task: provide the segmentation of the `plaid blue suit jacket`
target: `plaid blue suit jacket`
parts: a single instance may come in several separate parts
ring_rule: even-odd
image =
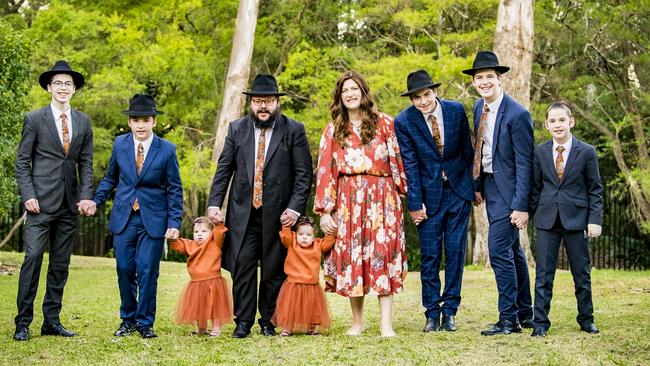
[[[412,105],[402,111],[395,119],[395,129],[406,173],[408,192],[408,200],[407,205],[409,211],[421,210],[423,202],[427,209],[427,215],[431,215],[437,211],[440,204],[442,192],[442,171],[444,171],[454,192],[463,199],[469,201],[474,200],[474,191],[471,179],[473,152],[467,116],[462,104],[456,101],[438,99],[439,106],[442,108],[444,128],[444,146],[442,156],[438,150],[422,113]]]

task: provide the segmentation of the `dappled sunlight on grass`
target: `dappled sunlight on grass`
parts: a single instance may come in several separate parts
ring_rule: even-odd
[[[171,319],[178,295],[189,278],[183,263],[162,262],[158,289],[158,307],[155,328],[160,338],[146,341],[137,336],[118,338],[111,336],[119,324],[119,296],[117,288],[114,259],[74,256],[72,260],[70,277],[66,289],[61,319],[65,326],[80,333],[80,337],[67,339],[39,336],[42,315],[40,309],[44,290],[47,258],[44,262],[41,283],[35,305],[35,319],[30,329],[33,337],[29,342],[15,343],[11,341],[14,329],[15,301],[18,275],[0,275],[0,315],[2,364],[151,364],[156,363],[190,365],[203,364],[366,364],[387,365],[432,364],[465,364],[474,365],[499,364],[534,365],[646,364],[650,358],[650,316],[650,272],[625,272],[609,270],[593,270],[592,275],[596,323],[603,333],[595,336],[580,332],[575,320],[576,308],[570,271],[558,271],[550,317],[552,325],[547,338],[531,339],[529,330],[509,336],[482,337],[479,332],[498,319],[496,307],[497,298],[493,272],[475,266],[466,268],[462,291],[463,298],[457,317],[458,332],[421,333],[424,320],[418,272],[409,273],[403,293],[394,296],[394,326],[398,336],[389,340],[379,337],[378,315],[379,309],[376,297],[367,297],[365,303],[365,330],[360,337],[346,337],[350,319],[349,301],[335,294],[327,294],[334,321],[329,332],[320,336],[262,337],[256,325],[248,339],[236,340],[230,337],[234,325],[225,325],[222,337],[192,336],[192,327],[175,325]],[[22,261],[22,253],[0,252],[0,263],[19,265]],[[228,272],[223,274],[230,283]]]

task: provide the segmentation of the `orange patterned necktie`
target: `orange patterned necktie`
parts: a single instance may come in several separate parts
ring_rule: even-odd
[[[480,171],[482,156],[483,139],[484,137],[489,109],[488,104],[484,102],[483,111],[480,117],[479,123],[474,154],[473,167],[473,179],[478,179],[480,175]]]
[[[558,154],[555,161],[555,165],[556,171],[560,180],[564,179],[563,178],[564,172],[564,165],[563,167],[564,160],[563,153],[566,149],[561,145],[556,148],[556,150]]]
[[[443,150],[443,146],[440,131],[438,126],[436,117],[432,114],[430,114],[428,118],[428,120],[431,125],[433,138],[440,153],[442,155]]]
[[[69,150],[70,144],[70,136],[67,118],[67,114],[63,113],[61,114],[62,136],[63,149],[66,156],[67,155]]]
[[[257,209],[262,206],[263,188],[263,171],[265,152],[265,132],[266,128],[261,128],[259,137],[257,153],[255,167],[255,171],[253,191],[253,198],[252,203],[253,207]]]
[[[136,164],[136,168],[138,176],[140,176],[142,169],[144,161],[144,148],[142,144],[143,143],[139,143],[137,149]],[[132,207],[134,211],[140,210],[139,209],[139,203],[136,196],[136,198]]]

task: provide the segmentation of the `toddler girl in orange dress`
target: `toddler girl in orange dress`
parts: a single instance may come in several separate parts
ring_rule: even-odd
[[[176,324],[195,324],[199,327],[195,334],[208,334],[212,336],[220,335],[221,325],[233,321],[233,311],[231,293],[228,285],[221,275],[221,250],[227,229],[222,223],[215,227],[207,217],[199,217],[193,221],[193,240],[185,239],[179,239],[171,242],[171,248],[180,253],[188,255],[187,269],[191,279],[182,292],[178,302],[175,314]],[[212,324],[211,332],[207,330],[209,319]]]
[[[287,277],[280,290],[277,301],[276,310],[272,319],[273,324],[282,328],[281,336],[288,336],[293,332],[307,333],[315,335],[331,326],[331,319],[325,294],[319,283],[319,274],[321,259],[321,254],[330,251],[335,242],[335,236],[327,235],[323,239],[315,238],[315,227],[312,219],[302,215],[295,225],[296,231],[291,231],[290,227],[284,226],[279,234],[282,244],[288,248],[288,253],[285,261],[284,270]]]

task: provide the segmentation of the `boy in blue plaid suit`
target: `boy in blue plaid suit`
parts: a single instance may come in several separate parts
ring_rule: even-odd
[[[425,309],[426,322],[423,332],[443,330],[456,331],[455,317],[461,298],[461,288],[469,219],[474,193],[470,175],[472,167],[473,153],[467,117],[462,104],[456,101],[442,100],[437,97],[437,88],[441,83],[433,83],[428,73],[422,69],[409,74],[407,81],[407,91],[401,95],[410,97],[412,105],[402,111],[395,119],[395,127],[407,177],[409,214],[418,227],[421,255],[422,302]],[[441,296],[440,265],[443,250],[443,237],[445,260],[445,286]],[[439,318],[442,313],[442,324]]]

